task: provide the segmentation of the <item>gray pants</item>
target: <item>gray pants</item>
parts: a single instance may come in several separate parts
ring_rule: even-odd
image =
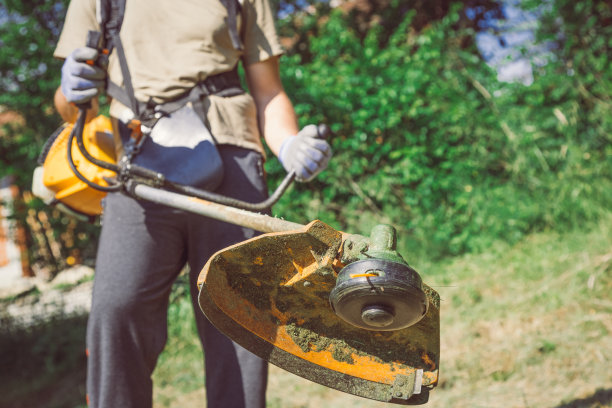
[[[208,408],[264,407],[267,378],[267,363],[231,341],[210,324],[198,307],[196,279],[206,261],[217,250],[254,236],[254,231],[144,201],[138,201],[121,194],[109,194],[106,198],[102,229],[98,251],[92,306],[87,332],[88,366],[87,388],[90,406],[106,408],[152,407],[152,384],[151,375],[167,338],[167,307],[172,284],[186,262],[190,267],[191,293],[200,337],[204,351]],[[267,192],[263,172],[261,156],[257,152],[230,146],[219,146],[224,162],[225,178],[216,192],[246,201],[255,202],[265,199]]]

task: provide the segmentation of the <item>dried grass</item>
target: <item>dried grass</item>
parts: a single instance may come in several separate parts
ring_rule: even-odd
[[[485,254],[463,256],[445,264],[415,265],[422,273],[424,280],[438,291],[443,299],[441,313],[441,353],[440,384],[431,394],[429,407],[508,408],[593,408],[612,407],[612,227],[605,225],[600,230],[587,234],[559,235],[552,233],[538,234],[513,247],[498,245]],[[342,407],[375,408],[390,405],[353,396],[329,389],[271,366],[268,393],[268,407]],[[194,406],[201,404],[202,393],[157,398],[155,407]]]

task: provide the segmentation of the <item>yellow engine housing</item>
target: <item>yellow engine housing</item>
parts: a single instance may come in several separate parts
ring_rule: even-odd
[[[74,124],[68,122],[61,129],[59,134],[52,143],[43,162],[43,174],[42,181],[45,187],[54,193],[54,198],[74,211],[91,216],[98,215],[102,212],[101,201],[107,193],[92,188],[78,178],[71,169],[68,161],[67,146]],[[83,142],[86,149],[96,159],[111,163],[116,163],[116,156],[111,121],[106,116],[100,115],[86,123],[83,132]],[[76,168],[85,178],[93,183],[104,186],[109,186],[105,178],[113,178],[116,173],[93,164],[83,156],[74,137],[71,149],[73,160]]]

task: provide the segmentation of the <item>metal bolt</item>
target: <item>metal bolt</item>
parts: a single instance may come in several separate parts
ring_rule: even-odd
[[[362,311],[361,317],[363,322],[371,326],[376,327],[385,327],[391,325],[394,321],[394,314],[386,308],[382,306],[376,305],[371,305],[365,307]]]
[[[395,393],[395,397],[400,398],[404,397],[403,396],[403,393],[400,391],[396,391]]]

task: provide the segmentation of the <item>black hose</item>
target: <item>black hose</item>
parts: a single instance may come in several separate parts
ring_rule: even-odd
[[[294,170],[288,173],[273,193],[264,201],[257,203],[251,203],[218,194],[204,190],[189,186],[164,180],[163,175],[142,167],[133,165],[127,165],[128,177],[132,171],[144,179],[152,182],[157,185],[161,184],[166,187],[180,193],[216,203],[233,207],[249,211],[265,211],[272,207],[280,198],[294,180],[296,176]],[[83,141],[83,134],[85,123],[87,107],[81,107],[78,116],[68,141],[68,161],[71,169],[79,180],[85,183],[90,187],[97,190],[105,192],[114,192],[122,189],[123,183],[109,186],[103,186],[92,182],[82,175],[76,167],[72,155],[72,142],[76,136],[77,145],[84,158],[90,162],[100,167],[121,174],[121,167],[115,164],[100,160],[92,156],[87,150]]]
[[[86,150],[82,140],[83,133],[86,115],[86,108],[80,108],[76,122],[69,136],[67,147],[67,157],[70,168],[78,179],[94,189],[105,192],[113,192],[121,190],[121,185],[103,186],[92,182],[85,177],[76,167],[72,154],[72,144],[76,135],[77,143],[81,152],[89,161],[94,162],[89,158],[93,158],[96,162],[100,162],[100,161],[92,157]],[[111,170],[116,171],[106,166],[99,166]],[[106,162],[101,162],[108,165],[116,166]]]
[[[198,198],[216,203],[250,211],[263,211],[272,207],[281,197],[295,178],[295,172],[293,171],[287,174],[275,191],[265,200],[258,203],[251,203],[192,187],[166,181],[166,186],[178,192]]]
[[[77,132],[76,133],[76,139],[77,145],[80,151],[87,160],[92,163],[100,167],[114,172],[119,173],[120,167],[116,164],[100,160],[96,158],[89,153],[85,147],[83,139],[83,134],[85,122],[86,114],[86,109],[81,108],[77,120],[73,129],[73,133]],[[77,130],[77,126],[79,126],[78,133]]]

